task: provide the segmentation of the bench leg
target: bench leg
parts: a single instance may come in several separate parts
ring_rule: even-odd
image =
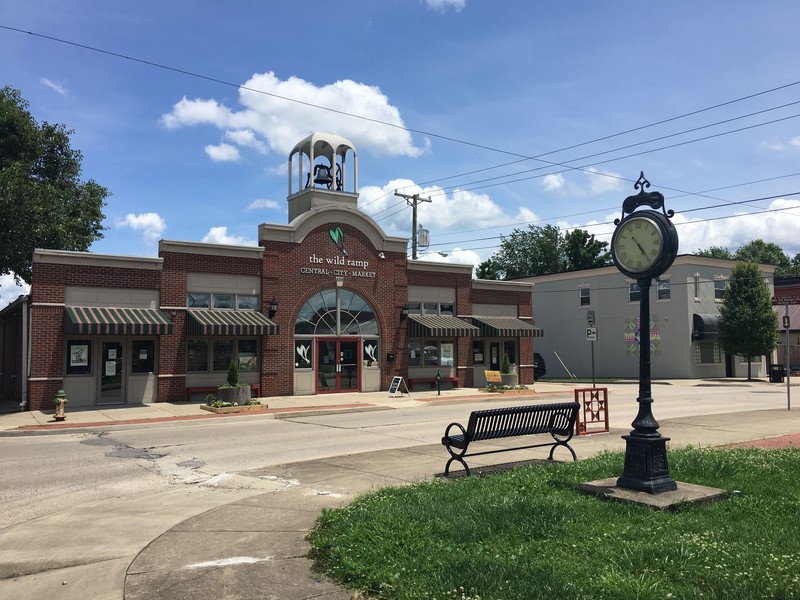
[[[561,446],[565,447],[571,454],[573,458],[573,461],[577,462],[577,456],[573,449],[567,443],[563,443],[557,442],[552,445],[549,455],[548,460],[553,460],[554,450],[555,452],[556,447]]]
[[[464,460],[460,457],[456,456],[452,456],[448,461],[445,468],[444,475],[448,477],[449,473],[451,464],[455,461],[459,462],[464,468],[466,476],[470,476],[470,470],[468,466]]]

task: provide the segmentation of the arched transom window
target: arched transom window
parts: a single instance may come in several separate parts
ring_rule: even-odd
[[[379,335],[379,329],[376,316],[371,306],[361,296],[350,290],[344,289],[339,289],[339,301],[337,310],[337,288],[330,288],[315,295],[306,302],[300,311],[294,327],[295,334],[306,335]],[[339,319],[340,328],[337,333],[337,311]]]

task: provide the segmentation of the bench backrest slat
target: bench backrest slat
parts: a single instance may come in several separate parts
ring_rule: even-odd
[[[574,427],[579,404],[574,402],[499,408],[471,412],[467,428],[467,439],[476,441],[516,435],[524,435],[542,433],[554,433],[562,435],[568,435]]]

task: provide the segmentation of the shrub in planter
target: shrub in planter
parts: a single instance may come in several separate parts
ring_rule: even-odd
[[[236,404],[241,405],[250,401],[251,397],[251,387],[247,384],[240,384],[237,363],[233,360],[229,364],[227,379],[227,385],[218,387],[219,400],[230,405]]]
[[[501,364],[501,376],[504,386],[510,387],[514,387],[518,385],[518,375],[515,370],[512,371],[510,360],[507,352],[503,357]]]

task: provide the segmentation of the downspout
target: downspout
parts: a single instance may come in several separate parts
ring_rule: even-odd
[[[21,304],[22,310],[22,363],[20,372],[22,376],[21,389],[20,411],[25,411],[28,401],[28,383],[30,363],[30,352],[29,335],[31,324],[30,320],[29,303],[30,296]]]

